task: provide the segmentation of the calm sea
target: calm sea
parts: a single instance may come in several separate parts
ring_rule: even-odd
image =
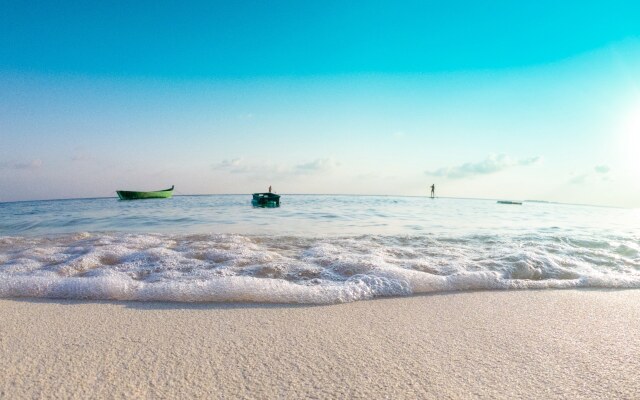
[[[281,208],[253,208],[250,195],[214,195],[210,196],[179,196],[169,199],[122,201],[113,198],[0,203],[0,297],[34,297],[133,300],[285,302],[321,304],[442,291],[560,288],[640,288],[640,210],[529,202],[519,205],[502,205],[493,200],[476,200],[412,197],[283,195]]]

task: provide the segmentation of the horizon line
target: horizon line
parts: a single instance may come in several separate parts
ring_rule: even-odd
[[[373,197],[389,197],[426,198],[432,198],[428,195],[412,195],[390,194],[360,194],[338,193],[328,193],[324,194],[316,193],[280,193],[285,195],[300,196],[350,196]],[[581,203],[569,203],[544,200],[529,199],[527,200],[519,200],[524,203],[535,203],[593,207],[623,209],[631,210],[638,209],[638,207],[625,207],[609,205],[604,205]],[[86,197],[64,198],[22,200],[0,201],[0,204],[4,204],[30,202],[89,200],[114,199],[121,201],[117,196],[101,196],[99,197]],[[223,196],[233,196],[250,195],[253,193],[210,193],[208,194],[176,194],[172,197]],[[435,196],[435,198],[462,200],[479,200],[490,201],[509,200],[502,198],[464,197],[442,196]],[[145,199],[149,201],[154,199]]]

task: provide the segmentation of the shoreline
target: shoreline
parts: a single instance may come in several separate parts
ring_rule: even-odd
[[[553,290],[448,292],[406,297],[385,298],[334,305],[285,305],[279,304],[138,302],[29,299],[0,299],[0,397],[129,398],[147,397],[250,398],[385,398],[466,397],[587,398],[602,397],[631,398],[640,393],[640,328],[640,290],[569,289]]]

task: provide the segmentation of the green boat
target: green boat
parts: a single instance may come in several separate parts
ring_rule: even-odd
[[[252,202],[253,206],[258,207],[279,207],[280,203],[280,196],[272,193],[254,193],[253,195]]]
[[[165,198],[171,198],[173,193],[174,185],[170,188],[164,190],[147,192],[133,191],[124,191],[120,190],[116,191],[120,200],[133,200],[142,199]]]

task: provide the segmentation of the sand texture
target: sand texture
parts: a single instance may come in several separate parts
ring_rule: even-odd
[[[59,301],[53,300],[0,300],[0,398],[405,398],[640,398],[640,291],[554,290],[545,291],[474,292],[387,299],[329,306],[306,306]]]

